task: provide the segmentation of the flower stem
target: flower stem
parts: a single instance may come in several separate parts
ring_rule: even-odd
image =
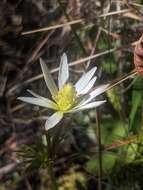
[[[46,134],[47,146],[48,160],[48,171],[50,179],[51,186],[51,190],[58,190],[58,186],[57,185],[55,176],[53,168],[53,157],[51,155],[51,151],[50,147],[51,149],[51,144],[50,137],[49,133]]]
[[[55,176],[53,169],[53,162],[49,160],[48,166],[48,170],[50,178],[51,184],[51,190],[58,190]]]
[[[98,173],[98,190],[102,190],[102,152],[101,137],[101,132],[100,127],[99,114],[97,109],[96,112],[96,127],[97,125],[96,129],[96,133],[98,148],[98,160],[99,164]]]

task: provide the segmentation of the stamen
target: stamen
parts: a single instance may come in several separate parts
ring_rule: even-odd
[[[59,109],[59,111],[63,111],[64,112],[72,108],[74,105],[76,101],[76,92],[74,86],[72,84],[68,83],[69,84],[64,85],[62,89],[58,92],[58,94],[54,97],[53,98],[56,102]]]

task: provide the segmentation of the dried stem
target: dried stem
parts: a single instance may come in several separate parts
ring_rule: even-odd
[[[87,54],[86,49],[85,49],[81,40],[79,36],[76,31],[72,25],[70,25],[71,29],[71,31],[72,31],[79,46],[83,54],[87,56]],[[62,0],[58,0],[58,2],[68,22],[72,21],[71,20],[70,17],[65,10],[61,1]],[[86,69],[85,65],[86,64],[82,63],[84,69]]]
[[[137,74],[137,71],[136,70],[132,70],[131,72],[124,76],[117,79],[112,82],[106,90],[106,91],[111,89],[121,83],[129,78],[130,78]]]
[[[21,35],[29,35],[35,33],[43,32],[53,30],[64,27],[64,26],[71,25],[79,24],[85,21],[85,20],[84,18],[80,18],[80,19],[70,21],[66,23],[59,24],[47,27],[45,27],[33,30],[27,31],[22,32]],[[123,14],[126,13],[131,12],[131,9],[124,9],[119,11],[115,11],[108,13],[102,14],[96,17],[99,18],[106,17],[115,15],[119,14]]]
[[[48,27],[41,28],[29,31],[22,32],[21,35],[26,35],[36,33],[48,31],[57,29],[63,27],[70,25],[79,24],[77,23],[82,23],[83,21],[83,19],[77,19],[79,20],[74,20],[66,23],[55,25]]]
[[[97,139],[98,151],[98,159],[99,163],[98,172],[98,190],[102,190],[102,151],[101,136],[100,124],[99,113],[97,109],[96,110],[96,135]]]

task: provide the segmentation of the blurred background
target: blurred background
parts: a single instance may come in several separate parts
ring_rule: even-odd
[[[86,69],[89,69],[96,65],[98,68],[95,75],[99,76],[95,86],[112,82],[120,77],[125,75],[134,69],[133,52],[136,42],[142,34],[143,28],[143,0],[75,0],[1,0],[0,3],[0,116],[0,190],[46,190],[50,188],[47,168],[44,166],[45,160],[40,154],[43,150],[39,143],[43,129],[44,123],[41,116],[51,114],[48,110],[18,101],[16,97],[28,95],[26,89],[30,89],[46,97],[50,96],[44,82],[38,58],[42,57],[53,73],[53,77],[57,80],[57,71],[62,53],[66,52],[70,66],[70,78],[72,82],[76,81]],[[109,190],[143,190],[143,184],[142,178],[143,172],[143,149],[142,145],[143,121],[143,104],[142,100],[143,96],[143,81],[142,77],[136,75],[108,91],[98,99],[105,99],[108,101],[97,110],[84,111],[66,118],[61,124],[66,126],[67,132],[57,150],[57,156],[54,167],[59,190],[93,190],[97,189],[98,179],[101,178],[102,184],[102,189]],[[97,141],[96,118],[98,114],[101,132],[102,164],[99,160]],[[17,151],[24,157],[23,162],[20,161]],[[102,166],[102,176],[99,176],[99,165]],[[41,29],[46,27],[45,31],[34,31],[37,29]],[[86,61],[81,59],[88,57]],[[28,31],[33,31],[30,33],[25,33]]]

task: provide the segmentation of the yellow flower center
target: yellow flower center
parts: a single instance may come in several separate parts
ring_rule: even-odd
[[[69,84],[65,84],[62,89],[58,92],[58,94],[54,97],[52,98],[56,101],[59,111],[60,111],[64,112],[72,108],[74,105],[76,101],[76,92],[74,86],[72,84],[68,83]]]

